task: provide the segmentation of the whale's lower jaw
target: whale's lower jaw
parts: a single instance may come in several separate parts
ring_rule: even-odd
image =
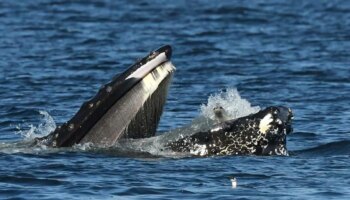
[[[103,86],[93,98],[83,103],[80,109],[70,120],[58,127],[46,137],[36,139],[36,144],[42,144],[53,147],[69,147],[76,144],[91,143],[98,146],[108,147],[113,145],[119,138],[142,138],[154,136],[161,116],[166,99],[169,85],[175,68],[170,61],[171,53],[171,46],[164,46],[138,61],[121,74],[114,77],[112,81]]]
[[[107,147],[113,145],[119,138],[141,138],[154,136],[160,119],[167,96],[168,87],[171,81],[175,67],[169,61],[159,66],[146,76],[112,106],[102,118],[96,123],[79,143],[91,143],[97,146]]]

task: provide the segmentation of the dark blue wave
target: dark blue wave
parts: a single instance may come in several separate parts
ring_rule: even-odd
[[[325,144],[319,145],[319,146],[301,150],[295,151],[293,152],[299,155],[303,155],[322,156],[343,155],[350,155],[350,140],[344,140],[342,141],[338,141],[332,142]]]

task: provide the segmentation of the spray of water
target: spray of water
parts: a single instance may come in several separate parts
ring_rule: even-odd
[[[225,91],[226,92],[222,92],[209,96],[207,104],[203,104],[200,109],[201,113],[204,117],[209,118],[213,120],[215,119],[215,116],[213,111],[214,107],[218,106],[218,105],[223,107],[226,113],[228,119],[234,119],[242,117],[258,112],[261,108],[258,106],[252,106],[247,100],[242,98],[238,92],[236,88],[230,88]]]
[[[45,153],[57,151],[48,147],[44,145],[40,145],[32,146],[33,142],[33,139],[37,137],[42,137],[47,135],[51,132],[55,130],[56,126],[56,124],[51,116],[45,111],[39,111],[40,115],[42,115],[41,123],[40,124],[36,126],[32,125],[29,126],[29,130],[27,129],[23,130],[18,124],[17,129],[18,130],[16,133],[22,136],[24,140],[16,141],[4,142],[0,143],[0,152],[3,153],[9,154],[16,153],[26,153],[37,154],[45,152]]]
[[[52,117],[50,116],[48,112],[44,111],[39,111],[39,114],[42,115],[42,121],[38,126],[30,125],[29,126],[29,130],[21,130],[21,129],[18,125],[17,129],[18,129],[17,133],[21,135],[24,139],[25,140],[32,140],[37,137],[42,137],[47,135],[56,129],[56,124]]]

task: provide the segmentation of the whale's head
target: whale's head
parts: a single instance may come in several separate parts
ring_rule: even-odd
[[[219,152],[223,154],[243,154],[266,155],[288,155],[286,144],[287,135],[293,132],[292,125],[293,114],[290,108],[279,106],[270,106],[254,114],[244,117],[229,121],[227,121],[221,125],[221,129],[217,133],[213,132],[213,139],[217,137],[216,142],[217,146],[221,146]]]
[[[293,114],[291,109],[286,107],[280,106],[269,107],[263,110],[256,114],[258,121],[258,133],[257,137],[258,139],[257,150],[256,154],[267,155],[288,155],[286,144],[286,138],[288,134],[292,133],[293,130],[292,125]]]

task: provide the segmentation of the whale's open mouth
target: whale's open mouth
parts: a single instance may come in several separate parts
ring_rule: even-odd
[[[53,147],[65,147],[83,143],[91,143],[98,146],[112,146],[119,138],[142,138],[154,136],[161,116],[166,99],[169,85],[175,68],[170,61],[171,53],[171,46],[164,46],[145,57],[137,62],[120,75],[114,77],[112,81],[103,86],[93,98],[84,103],[72,119],[62,125],[57,127],[55,131],[46,137],[38,139],[37,141]]]

